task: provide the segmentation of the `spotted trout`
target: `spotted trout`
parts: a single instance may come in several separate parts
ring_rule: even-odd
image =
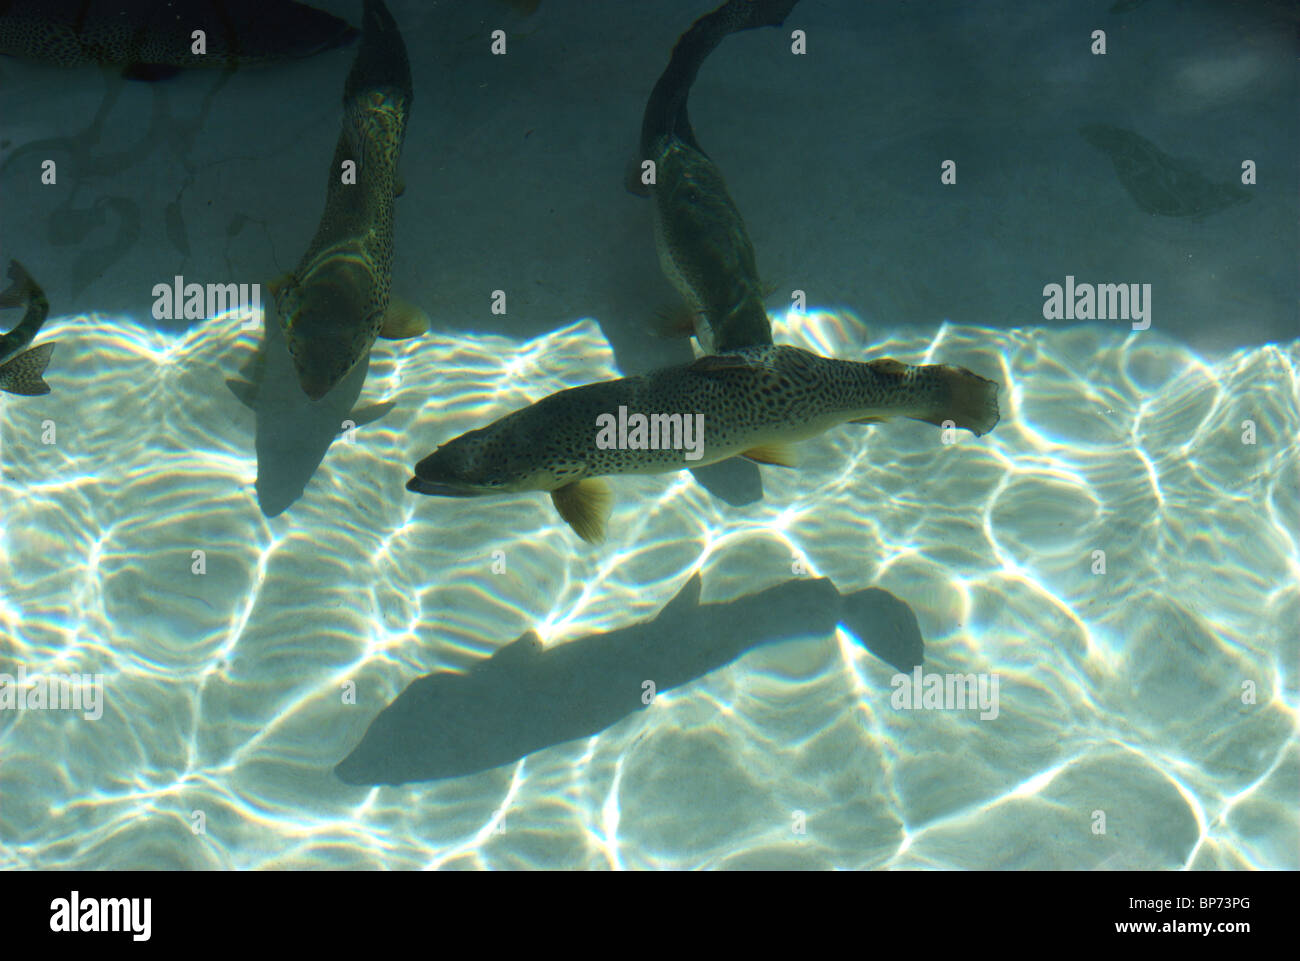
[[[26,350],[41,328],[49,314],[49,303],[43,291],[21,264],[12,260],[7,271],[12,283],[0,296],[0,308],[16,307],[26,302],[27,308],[23,318],[12,330],[0,337],[0,390],[19,395],[35,396],[49,393],[50,389],[42,376],[50,360],[55,344],[51,342]]]
[[[344,121],[331,166],[324,213],[312,242],[296,269],[279,288],[276,303],[286,343],[303,390],[313,401],[322,397],[348,374],[369,351],[387,323],[386,336],[409,336],[396,319],[386,316],[389,307],[393,253],[393,213],[398,164],[413,96],[407,52],[397,27],[383,0],[365,0],[362,38],[344,93]],[[355,163],[355,180],[346,174],[348,162]]]
[[[798,0],[732,0],[697,20],[675,45],[668,65],[653,89],[645,108],[640,144],[641,158],[654,163],[655,183],[649,188],[653,199],[656,248],[662,271],[690,306],[697,338],[706,354],[773,343],[752,245],[740,214],[726,188],[721,172],[698,144],[688,118],[687,101],[690,89],[705,58],[727,35],[739,31],[782,24]]]
[[[903,417],[985,434],[998,422],[997,384],[961,367],[945,365],[910,366],[892,359],[857,362],[825,358],[793,346],[768,346],[703,357],[689,364],[564,390],[438,447],[418,463],[406,489],[422,494],[458,497],[547,490],[559,514],[583,540],[594,543],[604,539],[612,498],[604,475],[657,474],[715,462],[738,455],[759,463],[795,466],[788,445],[847,422],[872,423]]]
[[[230,67],[305,57],[351,42],[358,32],[343,20],[309,6],[289,0],[35,0],[0,0],[0,53],[62,66],[97,64],[122,67],[130,79],[159,80],[184,68],[208,66]],[[206,48],[204,53],[195,52],[193,32],[203,30]]]

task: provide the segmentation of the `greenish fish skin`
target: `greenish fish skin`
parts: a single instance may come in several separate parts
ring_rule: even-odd
[[[652,189],[656,247],[662,271],[694,311],[696,337],[707,354],[773,343],[752,245],[741,216],[726,187],[722,174],[697,143],[688,118],[687,103],[690,88],[705,58],[730,33],[766,26],[779,27],[798,0],[731,0],[698,20],[677,41],[668,66],[652,91],[644,114],[640,150],[643,158],[654,161],[656,182]]]
[[[42,377],[55,346],[53,342],[25,350],[39,332],[49,313],[49,303],[43,291],[21,264],[11,260],[8,273],[13,283],[0,296],[0,308],[15,307],[26,301],[27,308],[23,318],[12,330],[0,337],[0,390],[18,395],[35,396],[50,393],[50,388]]]
[[[324,214],[309,248],[275,301],[286,340],[303,391],[315,401],[339,383],[371,349],[380,331],[390,301],[394,204],[399,160],[413,96],[407,51],[396,25],[382,0],[365,0],[362,41],[345,87],[343,128],[331,163]],[[356,162],[356,184],[345,184],[341,177],[344,161]]]
[[[804,440],[845,422],[881,420],[899,416],[941,425],[948,422],[979,435],[990,431],[998,421],[997,384],[960,367],[945,365],[910,366],[891,359],[861,362],[830,359],[790,346],[768,346],[703,357],[690,364],[561,391],[443,445],[418,463],[406,488],[418,493],[459,497],[532,491],[561,491],[590,478],[623,474],[654,474],[705,465],[760,448]],[[622,405],[629,413],[703,415],[703,449],[701,458],[687,461],[685,450],[600,449],[596,444],[598,416],[616,414]]]
[[[151,73],[148,68],[228,67],[306,57],[351,42],[358,32],[343,20],[309,6],[289,0],[195,0],[184,7],[185,16],[177,15],[177,5],[156,0],[0,0],[0,53],[61,66],[98,64],[134,68],[139,79],[157,79],[167,73]],[[192,30],[205,32],[207,53],[199,56],[192,52]]]

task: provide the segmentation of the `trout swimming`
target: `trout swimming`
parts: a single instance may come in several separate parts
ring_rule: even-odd
[[[720,171],[698,144],[688,118],[687,101],[690,89],[706,57],[730,33],[766,26],[779,27],[799,0],[731,0],[697,20],[675,45],[668,65],[651,92],[643,118],[640,148],[642,161],[654,161],[655,183],[649,187],[653,199],[656,248],[663,273],[683,297],[692,311],[695,333],[705,354],[773,343],[752,245],[740,214],[726,187]]]
[[[390,304],[394,198],[397,191],[397,169],[413,95],[407,51],[396,24],[382,0],[365,0],[362,39],[344,89],[344,123],[330,169],[324,213],[308,251],[277,292],[276,304],[286,343],[304,393],[316,401],[340,382],[368,353],[383,329],[385,336],[409,336],[419,331],[403,329],[404,318],[386,317]],[[343,178],[344,164],[350,161],[356,164],[355,184]]]
[[[997,384],[961,367],[946,365],[911,366],[889,358],[863,362],[829,359],[791,346],[765,346],[703,357],[689,364],[564,390],[441,445],[417,464],[406,489],[427,495],[461,497],[534,491],[548,491],[559,514],[583,540],[595,544],[604,539],[612,498],[604,475],[657,474],[716,462],[738,455],[759,463],[795,466],[787,445],[845,423],[877,423],[897,416],[969,430],[978,436],[991,431],[998,421]],[[648,431],[642,431],[641,444],[607,445],[610,418],[631,424],[630,410],[675,438],[653,449]],[[682,449],[690,421],[703,428],[695,449]]]

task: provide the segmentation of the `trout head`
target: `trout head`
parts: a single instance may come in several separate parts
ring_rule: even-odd
[[[508,417],[486,427],[466,433],[441,446],[417,463],[413,476],[405,486],[410,491],[435,496],[466,497],[550,489],[546,482],[546,473],[530,463],[529,453],[535,440],[515,431]]]
[[[290,283],[281,290],[276,300],[286,344],[303,390],[310,399],[319,400],[345,378],[373,344],[374,336],[366,314],[369,308],[368,283],[359,285],[349,269],[313,277],[308,283]]]

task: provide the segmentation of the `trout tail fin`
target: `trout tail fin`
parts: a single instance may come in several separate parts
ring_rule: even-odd
[[[731,0],[700,18],[679,39],[673,50],[669,64],[657,82],[649,98],[643,120],[641,152],[647,158],[656,139],[670,134],[703,153],[694,137],[687,113],[687,98],[698,71],[709,54],[730,33],[766,26],[780,27],[798,0]]]
[[[48,365],[55,343],[48,342],[17,355],[0,366],[0,390],[18,395],[37,396],[49,393],[51,389],[41,376]]]
[[[412,98],[412,84],[407,50],[398,26],[383,0],[365,0],[361,41],[344,89],[344,108],[359,104],[363,108],[370,102],[372,93],[390,91],[400,96],[409,104]]]
[[[908,416],[941,427],[951,424],[980,436],[991,431],[1000,418],[997,396],[1000,385],[963,367],[948,365],[928,365],[922,368],[937,386],[935,404],[924,412]]]

